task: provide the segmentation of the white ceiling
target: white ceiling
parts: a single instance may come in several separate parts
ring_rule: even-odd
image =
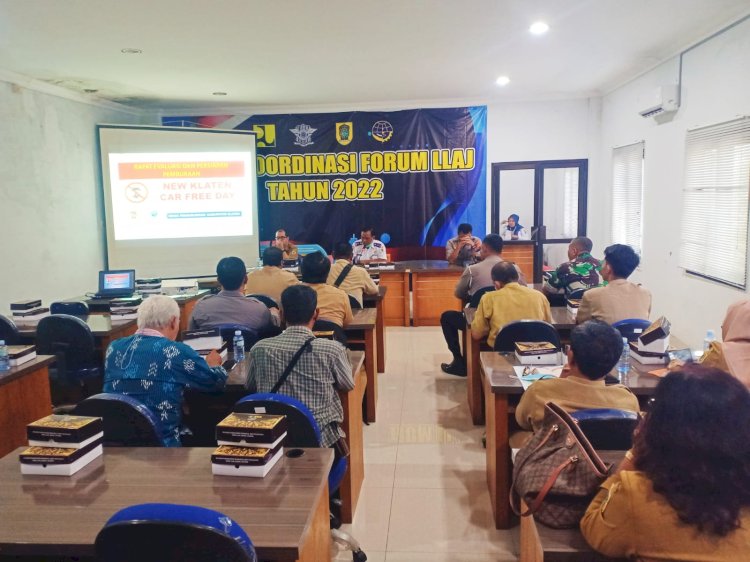
[[[465,0],[461,2],[441,0],[0,0],[0,69],[77,90],[94,89],[99,97],[143,108],[221,108],[256,106],[353,105],[417,101],[462,100],[482,101],[584,97],[608,91],[750,12],[750,0]],[[529,25],[540,18],[552,26],[548,34],[539,38],[528,34]],[[501,89],[493,83],[501,73],[511,77],[510,85]],[[140,48],[142,55],[122,55],[121,48]],[[210,95],[217,90],[229,93],[224,98]]]

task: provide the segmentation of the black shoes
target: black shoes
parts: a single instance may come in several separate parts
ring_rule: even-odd
[[[462,360],[455,359],[450,363],[442,363],[441,366],[442,371],[449,374],[462,377],[466,377],[466,367]]]

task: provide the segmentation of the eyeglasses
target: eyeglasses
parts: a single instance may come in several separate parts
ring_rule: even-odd
[[[276,236],[275,239],[277,240],[281,240],[286,239],[289,237],[287,236]]]

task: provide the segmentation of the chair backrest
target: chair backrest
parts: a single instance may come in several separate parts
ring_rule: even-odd
[[[477,290],[471,297],[469,303],[469,308],[477,308],[482,297],[487,292],[495,290],[495,286],[486,286],[488,287],[483,287]]]
[[[212,327],[220,330],[222,340],[228,343],[227,350],[233,353],[234,347],[233,339],[236,331],[239,330],[243,333],[244,345],[246,351],[252,348],[253,345],[259,341],[260,337],[257,331],[245,325],[229,323],[213,325]]]
[[[271,297],[267,295],[261,294],[250,294],[245,296],[248,298],[254,298],[258,300],[267,306],[267,308],[279,308],[278,303]]]
[[[320,333],[333,332],[331,339],[338,341],[345,346],[348,344],[348,339],[342,327],[335,323],[327,320],[318,319],[315,323],[312,330],[319,337],[326,337],[318,335]]]
[[[322,253],[326,258],[328,255],[324,248],[317,244],[297,244],[298,253],[301,257],[311,253],[318,252]]]
[[[582,288],[570,292],[567,296],[568,299],[582,299],[587,289]]]
[[[105,446],[142,447],[163,446],[161,421],[143,403],[129,396],[115,393],[100,393],[85,399],[76,406],[71,414],[76,415],[101,417],[103,421],[104,442]]]
[[[243,529],[233,520],[220,512],[197,506],[155,503],[134,505],[120,510],[111,517],[97,535],[95,542],[96,560],[102,562],[179,562],[190,560],[213,562],[256,562],[257,558],[252,542]]]
[[[359,301],[354,297],[352,295],[348,295],[349,300],[351,308],[354,310],[355,309],[361,309],[363,308]]]
[[[4,340],[7,345],[15,345],[19,343],[20,339],[18,328],[12,320],[6,316],[0,315],[0,340]]]
[[[87,303],[82,301],[62,301],[50,303],[50,314],[55,315],[60,314],[64,314],[76,316],[87,316],[89,313],[89,307]]]
[[[507,352],[515,350],[514,344],[519,341],[526,342],[548,342],[559,348],[561,345],[560,337],[553,325],[546,322],[537,320],[519,320],[505,325],[499,332],[495,340],[494,351],[500,351]]]
[[[43,317],[37,325],[36,338],[37,354],[55,355],[57,360],[56,367],[60,372],[67,374],[81,369],[90,368],[96,365],[94,337],[88,325],[81,319],[75,316],[60,314]]]
[[[575,420],[594,448],[598,450],[627,450],[631,448],[634,432],[640,419],[637,413],[624,410],[612,409],[586,409],[571,413],[571,417]]]
[[[643,332],[650,326],[651,322],[645,319],[624,319],[611,325],[620,332],[621,336],[625,338],[630,342],[637,340]]]

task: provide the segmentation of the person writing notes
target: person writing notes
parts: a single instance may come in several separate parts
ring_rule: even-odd
[[[505,229],[500,229],[504,240],[530,240],[531,237],[529,232],[519,223],[519,215],[515,214],[511,214],[506,221],[502,221],[501,225],[505,225]]]

